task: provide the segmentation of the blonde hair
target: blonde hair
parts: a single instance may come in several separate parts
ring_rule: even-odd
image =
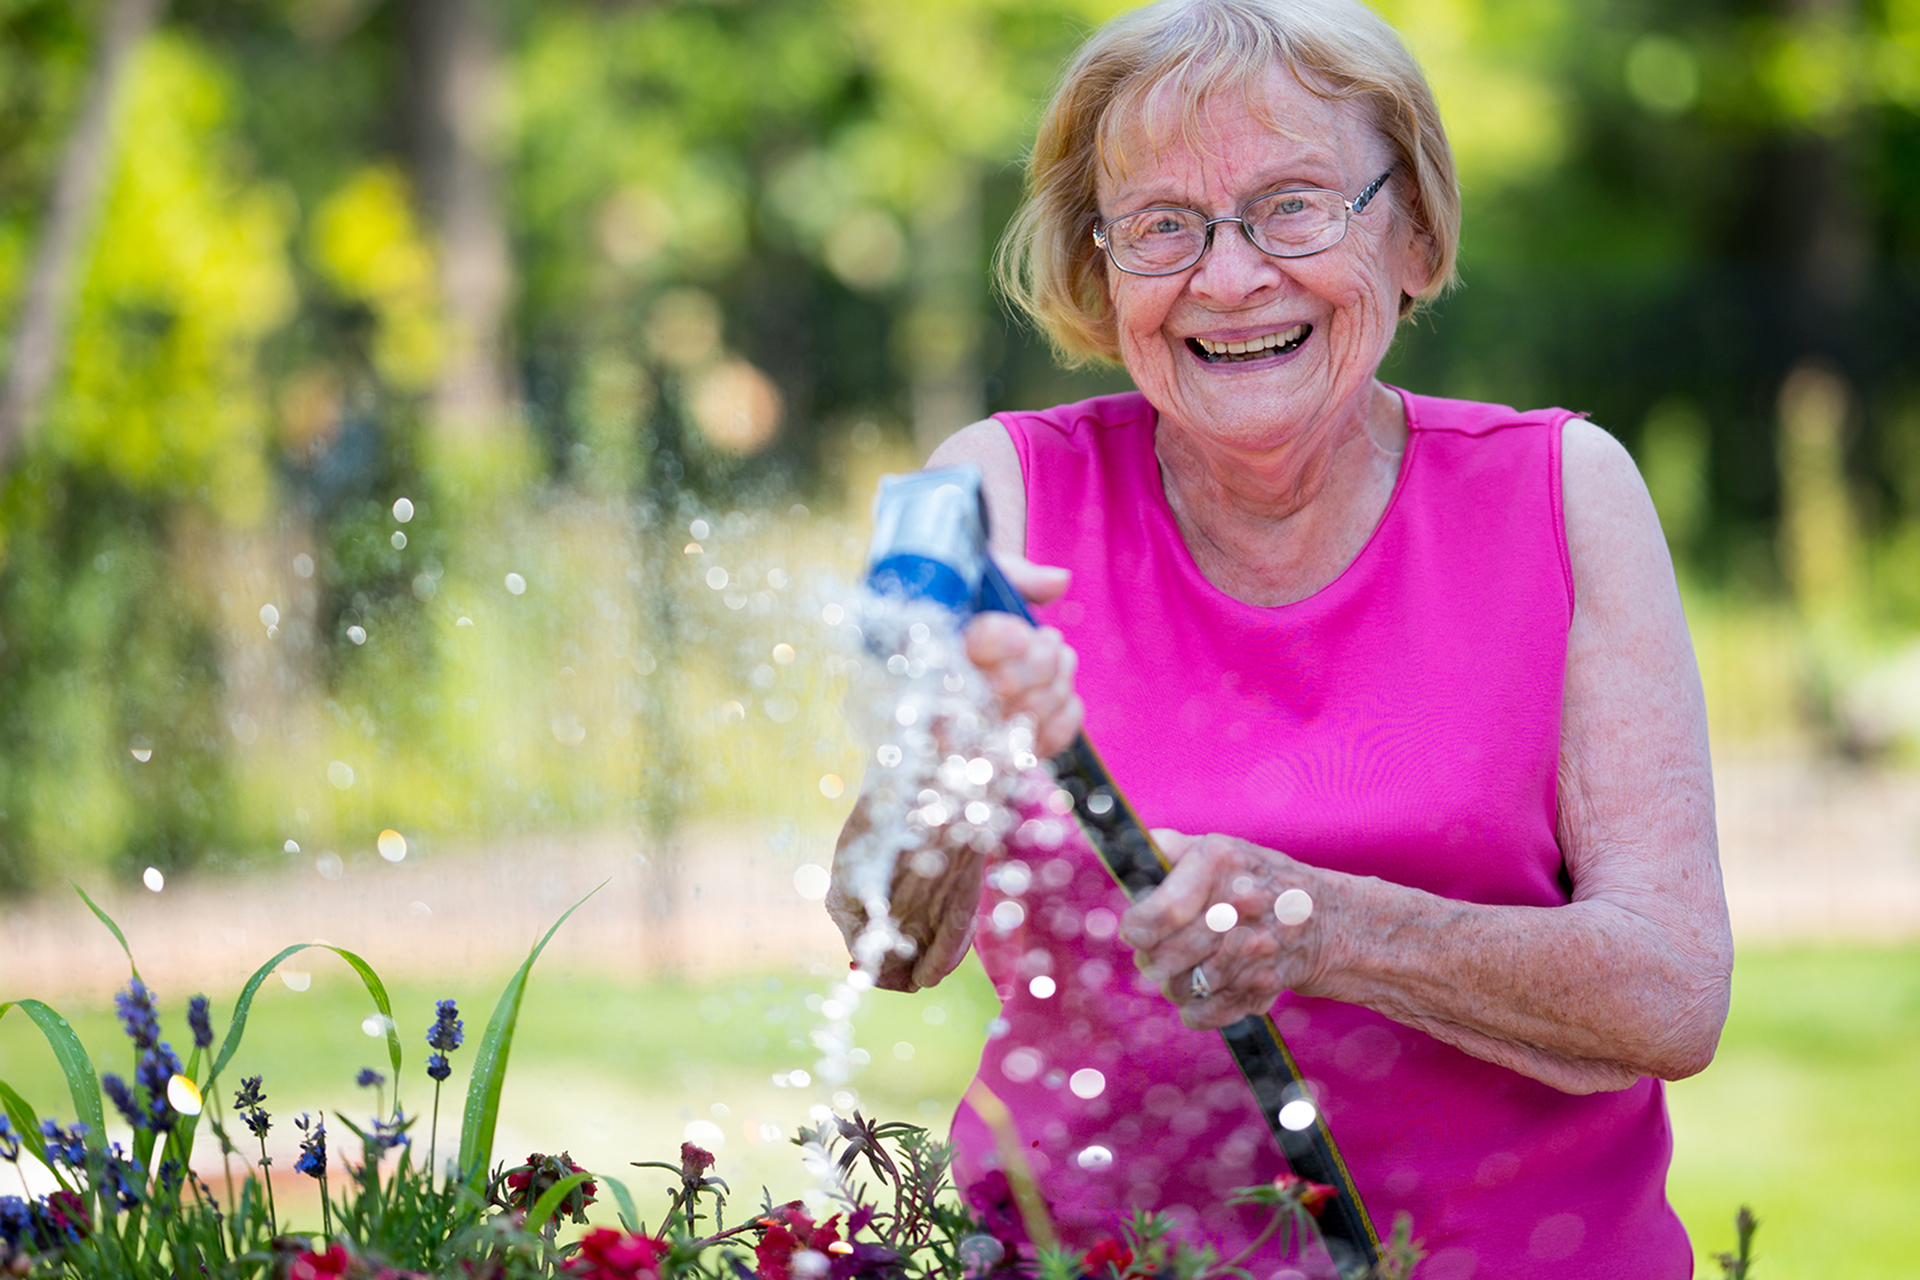
[[[1460,221],[1460,200],[1452,154],[1424,73],[1392,28],[1359,0],[1160,0],[1111,20],[1086,42],[1066,68],[1044,115],[1027,166],[1027,193],[996,253],[995,272],[1005,297],[1034,321],[1068,362],[1119,359],[1103,258],[1089,234],[1097,214],[1096,183],[1101,164],[1124,160],[1122,133],[1136,120],[1153,128],[1163,87],[1176,89],[1182,138],[1194,141],[1205,101],[1226,88],[1236,88],[1256,113],[1262,108],[1266,75],[1283,65],[1310,91],[1329,100],[1356,100],[1370,112],[1374,126],[1393,152],[1393,187],[1402,194],[1414,228],[1429,245],[1429,280],[1417,296],[1402,296],[1401,316],[1440,295],[1454,280]]]

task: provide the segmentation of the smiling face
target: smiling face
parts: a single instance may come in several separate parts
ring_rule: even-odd
[[[1120,355],[1136,384],[1168,424],[1199,442],[1239,453],[1272,451],[1307,439],[1332,437],[1364,421],[1376,370],[1394,335],[1402,293],[1417,293],[1427,280],[1427,256],[1389,181],[1334,247],[1310,257],[1280,260],[1261,253],[1232,222],[1215,227],[1212,247],[1198,264],[1175,276],[1139,278],[1106,264]],[[1214,218],[1236,216],[1252,198],[1286,187],[1322,187],[1352,198],[1391,166],[1394,157],[1360,104],[1315,96],[1283,67],[1266,77],[1263,121],[1232,88],[1206,101],[1195,138],[1149,137],[1140,124],[1119,131],[1127,164],[1104,168],[1097,186],[1098,209],[1105,220],[1153,206],[1184,206]]]

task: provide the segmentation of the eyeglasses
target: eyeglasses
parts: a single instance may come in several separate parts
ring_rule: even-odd
[[[1212,245],[1215,226],[1237,222],[1249,242],[1264,254],[1281,259],[1307,257],[1334,247],[1344,239],[1352,216],[1362,213],[1392,175],[1392,166],[1349,202],[1340,192],[1315,188],[1292,188],[1262,195],[1247,203],[1237,216],[1209,219],[1197,211],[1182,207],[1150,207],[1092,227],[1093,238],[1120,271],[1141,276],[1166,276],[1181,273],[1198,263]]]

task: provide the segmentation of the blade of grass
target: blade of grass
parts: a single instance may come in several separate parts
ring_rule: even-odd
[[[502,993],[476,1050],[465,1107],[457,1166],[460,1178],[478,1195],[484,1196],[508,1057],[528,977],[535,961],[566,920],[607,883],[603,882],[562,914],[533,948]]]
[[[54,1054],[68,1085],[78,1119],[90,1126],[85,1141],[89,1150],[105,1153],[105,1121],[99,1080],[89,1055],[66,1019],[40,1000],[24,999],[0,1005],[0,1018],[17,1005],[40,1028]]]
[[[4,1082],[0,1082],[0,1105],[18,1133],[24,1146],[41,1164],[52,1168],[43,1136],[40,1131],[40,1121],[34,1109],[20,1095]],[[60,1177],[56,1169],[55,1176]]]
[[[623,1228],[630,1233],[637,1233],[639,1220],[630,1191],[621,1180],[601,1175],[600,1182],[611,1190],[619,1209],[619,1219]]]
[[[567,1195],[593,1177],[590,1173],[583,1172],[569,1175],[557,1182],[538,1198],[530,1210],[526,1224],[528,1231],[539,1231],[548,1218],[554,1215]]]
[[[259,988],[284,960],[305,949],[316,947],[336,954],[355,970],[386,1022],[386,1037],[397,1089],[403,1062],[402,1051],[389,997],[382,981],[368,963],[355,953],[326,944],[306,943],[288,946],[262,965],[248,980],[237,999],[229,1029],[209,1073],[209,1079],[218,1076],[230,1062],[242,1039],[253,999]]]
[[[70,884],[92,912],[114,936],[128,958],[132,976],[137,980],[140,976],[126,937],[119,926],[76,882],[69,880]]]

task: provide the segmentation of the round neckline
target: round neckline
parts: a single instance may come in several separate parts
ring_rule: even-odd
[[[1325,600],[1351,578],[1372,553],[1398,507],[1416,458],[1420,436],[1418,417],[1410,391],[1383,382],[1384,387],[1399,397],[1406,418],[1407,436],[1391,494],[1376,523],[1353,558],[1326,584],[1301,599],[1274,605],[1259,605],[1244,601],[1220,588],[1200,569],[1180,529],[1179,522],[1170,504],[1155,445],[1160,414],[1149,402],[1151,418],[1145,437],[1145,450],[1153,472],[1152,492],[1156,511],[1176,551],[1179,566],[1192,582],[1222,601],[1265,617],[1310,606]]]

